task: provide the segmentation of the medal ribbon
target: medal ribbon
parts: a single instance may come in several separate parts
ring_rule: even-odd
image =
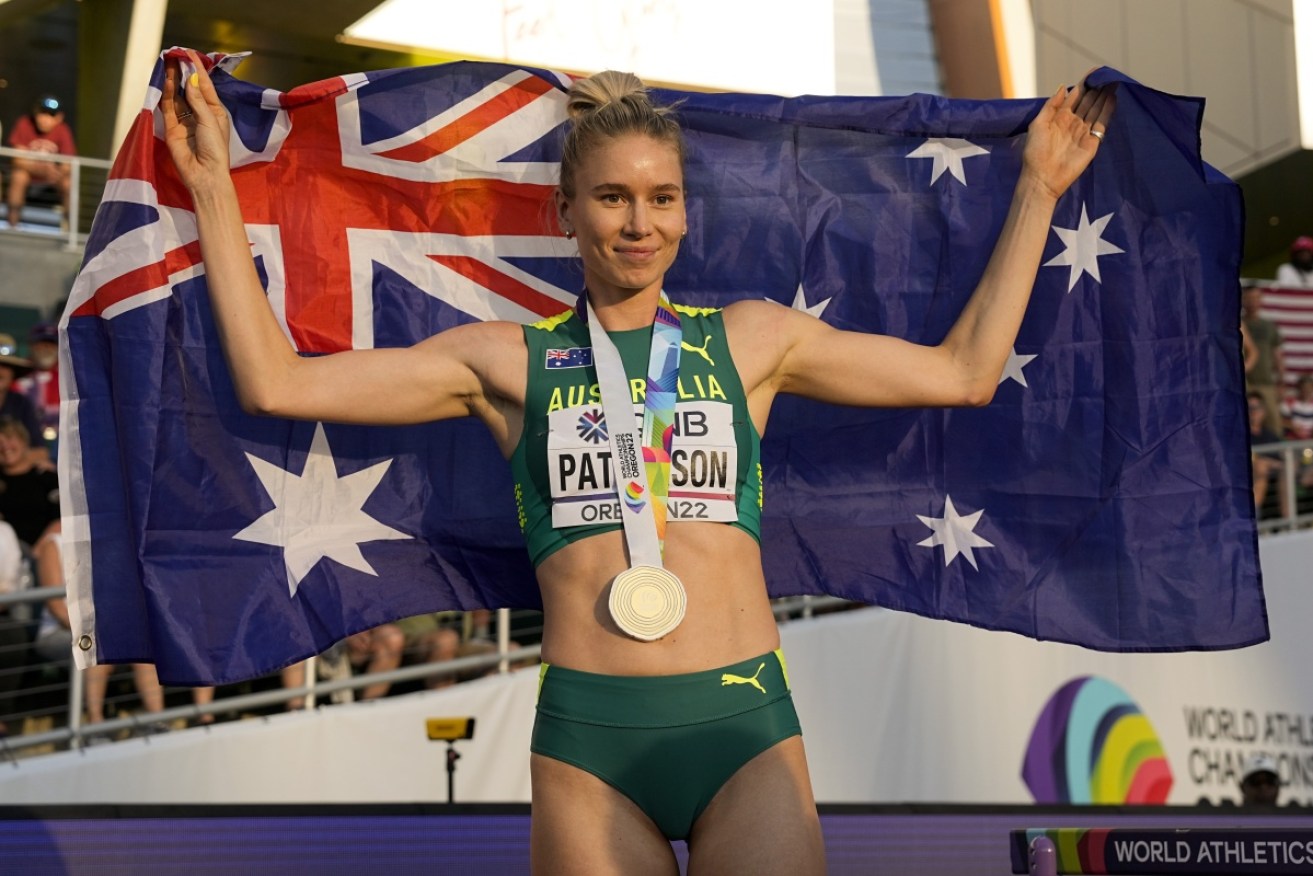
[[[587,301],[587,319],[612,455],[612,470],[620,500],[621,516],[632,566],[647,565],[661,568],[667,516],[667,506],[682,329],[678,317],[663,291],[657,306],[648,364],[641,433],[633,414],[632,395],[619,352],[595,316],[591,303]]]

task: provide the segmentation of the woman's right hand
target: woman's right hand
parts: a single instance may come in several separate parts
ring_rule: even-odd
[[[182,182],[194,195],[212,190],[230,180],[229,138],[230,122],[203,64],[194,51],[188,50],[187,54],[195,72],[184,83],[180,63],[172,58],[167,62],[161,104],[166,144]]]

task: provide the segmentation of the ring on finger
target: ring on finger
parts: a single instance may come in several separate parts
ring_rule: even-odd
[[[190,111],[185,111],[177,115],[178,122],[185,122],[194,118],[194,114]]]
[[[1105,132],[1091,128],[1089,133],[1101,141],[1104,140]]]

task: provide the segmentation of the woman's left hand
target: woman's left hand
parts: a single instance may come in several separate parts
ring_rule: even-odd
[[[1050,98],[1030,125],[1023,153],[1023,177],[1028,175],[1057,200],[1088,166],[1095,156],[1115,107],[1115,98],[1111,86],[1090,88],[1083,83],[1071,89],[1061,88]]]

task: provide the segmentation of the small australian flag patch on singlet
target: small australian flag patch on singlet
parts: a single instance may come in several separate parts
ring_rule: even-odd
[[[593,358],[591,346],[563,349],[547,349],[545,356],[545,369],[556,369],[589,367],[593,364]]]

